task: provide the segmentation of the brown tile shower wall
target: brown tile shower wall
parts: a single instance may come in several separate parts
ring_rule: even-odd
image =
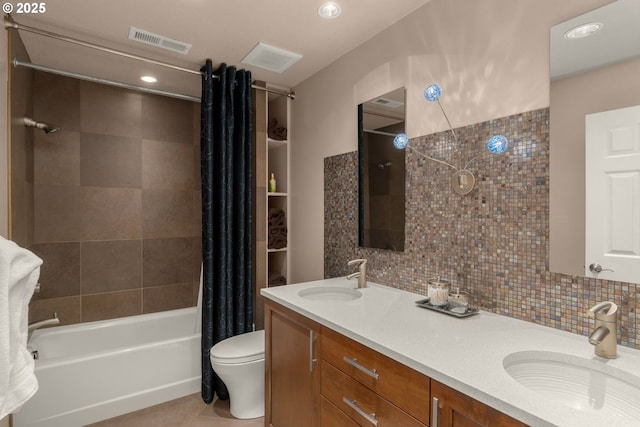
[[[34,181],[33,152],[34,136],[32,131],[23,125],[24,117],[33,117],[33,104],[31,95],[33,91],[33,70],[21,67],[10,67],[9,72],[10,97],[9,101],[11,118],[9,122],[11,139],[10,144],[10,227],[11,239],[23,247],[29,247],[33,242],[33,201]],[[24,61],[30,61],[29,57],[20,37],[15,32],[9,31],[8,35],[10,50],[9,56]]]
[[[64,324],[112,318],[192,306],[196,303],[200,255],[199,106],[190,102],[91,83],[40,72],[34,74],[34,118],[61,126],[61,132],[47,135],[37,130],[34,134],[34,241],[31,249],[45,260],[41,270],[41,292],[35,295],[30,312],[31,319],[48,318],[56,311]]]
[[[326,158],[324,167],[325,189],[325,278],[347,275],[347,260],[364,257],[368,259],[370,281],[426,295],[427,278],[439,275],[449,278],[454,284],[471,291],[473,302],[485,310],[584,335],[589,334],[592,324],[585,311],[596,302],[611,300],[619,305],[619,340],[622,345],[640,349],[639,285],[592,279],[548,272],[549,224],[549,164],[548,109],[540,109],[455,130],[464,153],[474,152],[472,145],[477,146],[494,134],[503,133],[509,138],[511,146],[506,154],[499,156],[483,155],[470,166],[477,179],[477,187],[467,196],[457,196],[449,187],[450,168],[434,162],[429,162],[410,151],[406,151],[406,233],[405,252],[395,252],[357,247],[357,152]],[[449,131],[411,139],[413,146],[436,158],[452,159],[454,150]]]

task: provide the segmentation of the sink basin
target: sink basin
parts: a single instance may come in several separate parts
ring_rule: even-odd
[[[298,296],[311,300],[338,301],[351,301],[361,297],[362,293],[355,289],[332,286],[320,286],[304,289],[298,292]]]
[[[504,368],[511,377],[525,387],[536,392],[553,401],[580,411],[588,412],[611,418],[611,425],[616,425],[616,421],[624,422],[640,420],[640,378],[617,368],[609,366],[601,360],[583,358],[560,353],[537,351],[525,351],[511,354],[504,358],[503,363]]]

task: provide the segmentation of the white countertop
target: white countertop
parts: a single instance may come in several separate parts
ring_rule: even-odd
[[[467,318],[459,318],[418,307],[414,303],[424,296],[368,282],[368,288],[360,289],[362,297],[352,301],[315,301],[298,296],[301,289],[317,286],[357,287],[357,283],[342,277],[286,286],[262,289],[263,296],[349,337],[486,404],[532,426],[640,426],[640,420],[628,423],[606,417],[594,410],[588,412],[565,406],[526,388],[508,375],[503,366],[505,356],[518,351],[546,351],[567,354],[604,363],[640,377],[640,351],[618,345],[618,359],[603,359],[594,355],[594,347],[589,344],[587,337],[483,311]]]

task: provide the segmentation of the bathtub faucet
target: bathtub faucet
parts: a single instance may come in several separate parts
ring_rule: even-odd
[[[53,318],[38,321],[28,324],[28,338],[27,342],[29,342],[32,334],[35,330],[43,327],[56,325],[60,323],[60,320],[57,313],[53,313]]]

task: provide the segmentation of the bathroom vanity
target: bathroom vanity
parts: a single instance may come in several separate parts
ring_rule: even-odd
[[[526,425],[481,403],[327,327],[322,326],[275,302],[267,300],[265,324],[267,329],[265,364],[267,375],[265,425],[274,427],[299,426],[345,427],[352,426],[401,426],[412,427],[429,426],[432,419],[439,426],[522,426]],[[434,401],[439,414],[431,418]]]
[[[524,387],[507,373],[506,363],[529,351],[544,351],[595,363],[592,348],[585,337],[486,312],[462,319],[420,308],[414,304],[424,296],[370,283],[366,289],[352,289],[355,285],[344,277],[281,287],[264,289],[266,345],[265,350],[265,425],[275,427],[304,426],[493,426],[598,425],[607,414],[585,412],[557,402]],[[617,365],[626,374],[639,375],[640,351],[620,347],[620,358],[606,363]],[[621,417],[616,425],[626,425],[627,419]]]

